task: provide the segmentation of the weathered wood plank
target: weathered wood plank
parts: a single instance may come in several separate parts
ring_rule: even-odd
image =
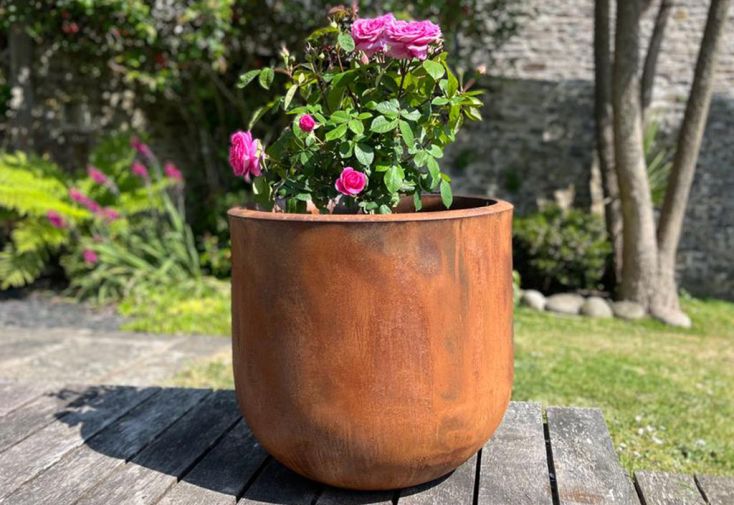
[[[45,388],[43,385],[36,383],[17,383],[13,381],[9,381],[0,383],[0,417],[5,415],[32,400],[42,394]]]
[[[120,419],[74,450],[38,476],[20,487],[2,502],[15,505],[40,503],[67,504],[74,503],[80,496],[105,478],[148,444],[207,395],[209,390],[197,390],[176,388],[162,390],[137,406]]]
[[[234,505],[247,484],[268,457],[266,452],[256,441],[244,421],[240,421],[184,478],[166,493],[158,505]]]
[[[274,460],[271,460],[244,495],[237,505],[272,504],[303,505],[310,505],[320,490],[321,486],[293,472]]]
[[[179,419],[126,465],[118,470],[81,497],[77,504],[122,503],[136,503],[141,504],[156,503],[184,472],[192,466],[239,418],[239,413],[236,407],[233,391],[219,391],[210,395]]]
[[[697,475],[695,478],[703,494],[709,505],[730,505],[734,504],[734,477],[724,477]]]
[[[560,504],[586,504],[593,503],[638,505],[639,501],[631,482],[619,464],[609,433],[600,410],[596,409],[564,408],[548,408],[547,413],[550,442]]]
[[[376,492],[364,492],[347,490],[330,487],[327,487],[317,501],[315,505],[392,505],[396,492],[392,491]]]
[[[155,388],[111,387],[98,386],[89,388],[80,398],[69,405],[68,412],[60,416],[58,421],[52,423],[8,449],[0,455],[0,498],[5,496],[49,467],[70,451],[89,439],[157,391]]]
[[[6,414],[0,422],[1,428],[0,433],[0,453],[55,420],[57,415],[70,403],[78,399],[85,387],[69,386],[50,393],[46,393]]]
[[[643,502],[646,505],[706,505],[697,487],[693,477],[687,475],[657,472],[650,472],[643,471],[635,473],[635,480]]]
[[[520,505],[552,505],[552,496],[541,406],[535,403],[512,402],[509,406],[502,423],[492,438],[481,451],[481,464],[478,489],[478,505],[485,505],[510,503]]]
[[[457,505],[473,505],[477,468],[477,454],[447,476],[425,484],[401,490],[398,502],[403,505],[440,505],[449,503]]]

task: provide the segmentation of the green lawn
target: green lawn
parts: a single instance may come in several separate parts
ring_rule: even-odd
[[[734,474],[734,304],[720,301],[685,300],[685,308],[695,323],[692,330],[673,329],[651,320],[633,323],[616,320],[593,320],[576,317],[560,317],[519,308],[516,313],[516,353],[514,399],[539,401],[547,405],[596,406],[603,410],[622,462],[628,470],[649,469],[692,473]],[[209,362],[198,364],[175,378],[178,385],[232,388],[230,359],[227,354]],[[224,334],[228,320],[228,304],[225,291],[220,291],[216,300],[196,302],[196,307],[206,307],[203,333],[212,333],[214,318],[220,317],[219,329]],[[182,316],[187,331],[194,330],[195,317]],[[138,330],[147,323],[141,321]]]

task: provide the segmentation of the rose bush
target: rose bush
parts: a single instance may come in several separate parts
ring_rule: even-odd
[[[249,129],[267,112],[281,112],[293,116],[291,123],[273,143],[265,146],[248,131],[238,131],[231,136],[229,159],[234,174],[250,182],[257,202],[265,209],[290,212],[329,212],[390,213],[403,196],[412,196],[417,211],[421,208],[421,193],[439,192],[446,207],[451,207],[452,195],[449,176],[441,171],[439,164],[445,147],[454,140],[465,119],[481,120],[479,91],[470,91],[461,74],[455,75],[448,64],[440,27],[430,21],[405,21],[388,14],[372,19],[356,19],[351,9],[333,9],[329,25],[318,30],[308,37],[303,61],[298,62],[284,47],[281,66],[251,70],[241,76],[240,86],[244,87],[255,81],[267,91],[282,82],[284,93],[253,113]]]

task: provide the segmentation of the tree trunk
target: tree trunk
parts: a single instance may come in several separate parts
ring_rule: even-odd
[[[675,271],[677,251],[687,203],[694,175],[701,142],[710,105],[717,54],[725,27],[730,0],[712,0],[696,65],[694,77],[677,143],[677,147],[660,216],[658,235],[659,259],[659,278],[652,313],[679,309]]]
[[[613,249],[613,261],[614,287],[616,292],[621,279],[623,259],[622,218],[617,177],[614,167],[614,149],[611,93],[612,74],[610,44],[610,11],[609,0],[595,0],[594,35],[595,93],[595,110],[596,144],[604,198],[604,213],[607,232]]]
[[[32,64],[33,51],[32,40],[27,33],[23,24],[15,23],[10,27],[8,43],[10,56],[10,81],[12,96],[10,103],[11,113],[9,119],[11,148],[24,151],[29,151],[33,144],[32,131],[32,109],[33,105]]]
[[[640,39],[639,25],[642,5],[642,0],[626,0],[617,2],[617,13],[615,37],[615,58],[613,68],[613,110],[615,167],[618,179],[623,218],[623,261],[620,294],[623,299],[636,301],[649,308],[657,274],[657,248],[653,210],[644,157],[640,99],[639,55]]]
[[[641,100],[643,119],[647,117],[647,112],[652,100],[652,92],[656,71],[656,67],[661,47],[664,34],[673,4],[672,0],[662,0],[657,14],[653,31],[649,43],[644,64],[641,85]]]

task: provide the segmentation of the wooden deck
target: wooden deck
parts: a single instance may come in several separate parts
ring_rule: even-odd
[[[449,476],[416,488],[377,493],[356,493],[326,487],[299,477],[271,459],[255,441],[239,415],[233,392],[175,388],[116,386],[71,386],[49,391],[35,384],[0,382],[0,503],[5,504],[226,504],[351,505],[366,504],[514,504],[541,505],[545,504],[734,505],[734,478],[638,472],[633,483],[620,466],[600,410],[548,407],[545,420],[540,406],[532,403],[512,403],[498,432],[481,451]]]

